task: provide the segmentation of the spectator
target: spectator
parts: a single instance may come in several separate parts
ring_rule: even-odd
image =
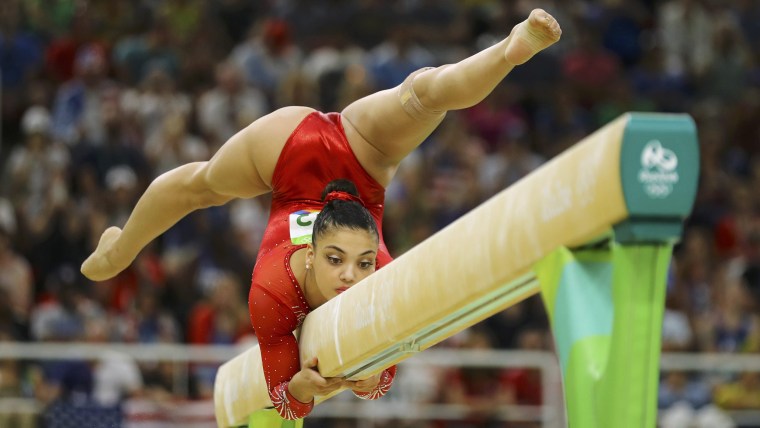
[[[2,72],[0,78],[0,84],[2,84],[3,105],[2,114],[4,123],[10,122],[4,118],[16,120],[21,114],[25,104],[29,102],[26,95],[31,79],[42,69],[42,51],[43,47],[38,39],[30,32],[26,31],[22,26],[22,6],[20,1],[13,0],[6,2],[3,12],[0,16],[0,65]]]
[[[74,79],[78,72],[79,57],[84,49],[105,50],[105,45],[95,32],[91,14],[88,13],[86,8],[79,7],[71,0],[65,0],[52,7],[53,13],[60,12],[58,16],[53,17],[53,20],[61,20],[61,24],[66,26],[61,31],[50,34],[51,39],[45,50],[45,65],[48,75],[58,84],[64,83]],[[54,27],[38,29],[43,35],[51,30],[55,31]]]
[[[160,133],[168,116],[180,116],[184,119],[191,117],[192,101],[188,95],[177,90],[176,83],[164,69],[155,68],[150,70],[137,88],[126,90],[121,97],[120,103],[123,113],[131,120],[136,121],[141,133],[149,141]]]
[[[504,387],[508,392],[509,402],[517,405],[538,406],[542,405],[543,399],[542,373],[540,369],[534,368],[513,368],[505,371],[502,375],[502,382],[504,382]],[[518,349],[524,351],[544,351],[550,349],[547,342],[548,334],[540,328],[529,328],[521,330],[518,339]]]
[[[647,49],[642,59],[629,72],[629,79],[633,89],[636,94],[655,104],[656,108],[669,112],[682,111],[686,106],[687,96],[691,94],[690,81],[683,73],[673,72],[667,69],[665,62],[665,53],[663,47],[657,43],[652,43]]]
[[[602,39],[605,47],[616,54],[626,69],[639,62],[642,52],[641,43],[644,39],[643,34],[648,18],[643,2],[610,2],[602,5],[603,10],[601,19],[603,22]]]
[[[415,38],[436,57],[448,63],[458,60],[456,56],[463,53],[452,47],[462,45],[466,43],[467,28],[465,18],[466,14],[457,13],[456,6],[453,1],[421,0],[412,5],[408,13],[410,18],[409,23]]]
[[[0,336],[4,337],[8,341],[15,341],[19,342],[28,340],[28,319],[21,319],[15,315],[15,310],[9,297],[9,293],[4,289],[0,287]]]
[[[179,77],[180,69],[180,62],[176,46],[171,38],[170,29],[165,19],[155,16],[149,28],[145,33],[129,34],[118,41],[114,50],[114,62],[126,79],[125,83],[132,85],[143,80],[152,70],[162,70],[175,80]]]
[[[18,398],[26,396],[25,390],[28,391],[30,386],[25,378],[28,374],[27,366],[21,361],[14,359],[4,359],[0,361],[0,403],[9,404],[0,415],[0,427],[27,428],[34,428],[36,425],[36,413],[33,405],[27,400]],[[0,344],[19,340],[4,330],[2,325],[0,325]],[[2,291],[0,291],[0,299],[2,299]],[[0,311],[0,314],[5,313]]]
[[[41,287],[43,279],[60,263],[49,250],[47,243],[57,234],[58,220],[69,201],[69,191],[66,183],[69,163],[69,154],[67,148],[50,140],[50,117],[46,108],[39,106],[29,107],[22,119],[22,127],[25,139],[24,144],[13,149],[7,163],[7,181],[4,180],[10,199],[18,214],[18,225],[15,235],[15,246],[33,266],[35,282],[35,288]]]
[[[336,28],[329,31],[325,36],[325,42],[314,49],[306,56],[302,68],[302,72],[305,77],[317,85],[318,103],[321,109],[326,109],[336,111],[342,105],[356,100],[350,97],[371,92],[374,88],[374,83],[365,66],[367,52],[357,46],[354,40],[348,38],[345,33]],[[348,91],[357,90],[355,94],[348,93]]]
[[[672,0],[660,3],[657,7],[657,27],[659,40],[664,49],[666,71],[670,74],[692,76],[700,76],[713,59],[713,44],[714,20],[704,0]]]
[[[432,53],[418,44],[410,27],[410,21],[408,16],[397,16],[391,21],[388,37],[385,41],[371,50],[367,58],[368,68],[376,89],[388,89],[398,85],[411,73],[421,68],[438,65]]]
[[[662,375],[658,392],[658,408],[663,409],[667,409],[679,403],[686,403],[691,409],[698,409],[706,405],[711,402],[711,393],[709,385],[698,375],[681,371],[670,371]]]
[[[178,112],[168,114],[163,118],[160,129],[150,136],[146,142],[144,152],[153,172],[154,178],[165,172],[187,163],[206,160],[210,157],[209,149],[203,140],[189,132],[187,122],[187,116]]]
[[[63,266],[50,274],[46,281],[46,297],[34,307],[31,316],[31,329],[32,337],[38,341],[74,341],[81,340],[84,336],[86,318],[103,316],[101,309],[86,295],[74,268],[70,266]]]
[[[30,28],[34,33],[43,35],[48,37],[53,36],[59,36],[72,28],[72,22],[77,12],[77,2],[74,0],[61,0],[51,3],[40,0],[26,0],[21,3]]]
[[[249,200],[243,200],[233,201],[230,207],[231,232],[244,260],[255,260],[265,230],[269,212],[269,201],[262,197]]]
[[[605,48],[600,39],[599,30],[593,22],[585,22],[578,25],[580,33],[577,44],[574,48],[565,54],[561,65],[564,77],[575,91],[582,106],[587,108],[603,99],[607,89],[615,82],[620,80],[622,71],[620,59]]]
[[[159,298],[159,292],[151,288],[144,288],[138,292],[136,297],[134,306],[131,308],[126,320],[126,331],[125,336],[130,340],[145,344],[164,343],[175,343],[180,341],[181,337],[178,324],[171,314],[166,311],[161,305]]]
[[[145,187],[149,173],[149,166],[143,148],[143,142],[142,133],[130,122],[121,109],[117,92],[103,93],[101,112],[104,131],[102,144],[92,147],[83,148],[78,152],[77,161],[78,165],[84,164],[95,168],[100,186],[107,186],[106,180],[108,172],[116,167],[123,166],[132,170],[136,179],[145,178],[141,181],[136,181],[137,187]]]
[[[738,23],[741,29],[744,40],[747,41],[758,40],[760,37],[760,5],[750,0],[743,0],[738,2],[731,12],[732,16]],[[760,52],[760,48],[756,45],[749,46],[756,52]]]
[[[741,30],[732,18],[728,16],[723,16],[715,21],[715,30],[711,41],[713,46],[714,59],[705,65],[699,84],[701,95],[710,98],[718,98],[724,100],[736,100],[741,96],[747,82],[747,71],[751,55],[751,48],[742,37]]]
[[[176,400],[181,400],[187,398],[187,395],[183,393],[175,387],[176,369],[174,363],[167,361],[160,361],[144,368],[144,389],[145,397],[150,399],[162,406],[166,406]]]
[[[157,4],[157,6],[154,12],[157,17],[165,21],[169,34],[170,39],[180,46],[184,46],[193,33],[197,31],[200,26],[201,21],[206,10],[201,0],[167,0]]]
[[[104,48],[94,44],[86,44],[77,50],[74,66],[74,77],[58,88],[53,114],[53,137],[72,146],[82,143],[91,144],[102,144],[105,136],[105,128],[102,115],[102,94],[110,92],[106,91],[115,84],[106,78],[107,63]]]
[[[707,428],[736,428],[736,425],[728,415],[713,405],[708,405],[697,411],[691,408],[686,403],[680,403],[675,405],[671,408],[663,412],[661,419],[661,428],[680,428],[684,427]]]
[[[244,39],[246,35],[246,31],[250,29],[251,23],[257,16],[261,16],[268,7],[267,3],[256,3],[245,0],[226,0],[219,2],[214,2],[208,5],[217,20],[227,32],[227,37],[233,41],[239,41]]]
[[[723,409],[732,410],[755,410],[760,408],[760,373],[756,372],[741,372],[734,381],[717,386],[715,392],[715,403]]]
[[[14,206],[23,207],[29,204],[41,204],[34,199],[45,199],[45,195],[53,186],[54,180],[64,177],[69,164],[69,154],[67,149],[51,139],[51,118],[47,108],[40,106],[34,106],[27,109],[22,118],[21,124],[24,137],[24,144],[14,149],[9,156],[4,189],[9,195]],[[32,214],[22,209],[22,214],[26,216]],[[64,188],[56,190],[65,192]],[[56,185],[62,185],[59,181]]]
[[[737,278],[726,277],[724,272],[724,282],[718,283],[717,297],[718,303],[712,315],[711,328],[707,335],[710,341],[708,345],[710,350],[716,352],[745,353],[755,353],[760,351],[760,318],[752,309],[753,301],[746,288]]]
[[[482,102],[465,111],[464,117],[470,132],[482,138],[486,145],[487,153],[495,152],[503,136],[525,134],[527,126],[527,118],[524,111],[519,107],[519,88],[509,85],[500,85]]]
[[[238,279],[228,273],[222,273],[217,277],[208,293],[208,298],[198,303],[193,309],[190,316],[187,335],[189,343],[196,344],[206,344],[227,345],[235,343],[247,335],[252,335],[247,307],[242,298],[241,285]],[[202,397],[212,397],[215,374],[219,366],[200,364],[194,367],[195,378],[198,384],[198,394]]]
[[[662,352],[686,352],[691,350],[693,344],[694,336],[688,315],[682,308],[682,303],[675,294],[671,294],[666,297],[665,309],[663,317],[662,338]]]
[[[211,141],[214,147],[224,142],[239,130],[266,113],[268,107],[266,99],[263,93],[257,89],[246,85],[241,71],[239,67],[230,62],[225,62],[216,67],[216,86],[203,94],[198,100],[197,106],[198,120],[203,135]]]
[[[595,118],[595,127],[601,127],[620,116],[630,111],[644,112],[655,111],[656,107],[651,101],[634,93],[629,79],[622,77],[610,83],[608,96],[606,101],[600,101],[593,110]]]
[[[348,106],[350,103],[370,94],[373,86],[367,71],[364,66],[357,62],[352,64],[347,65],[344,71],[344,81],[337,87],[336,110],[340,110]]]
[[[101,406],[108,407],[118,406],[124,399],[140,396],[142,392],[142,376],[136,363],[130,356],[113,350],[106,349],[100,352],[97,360],[93,361],[92,370],[93,383],[92,388],[92,397],[95,403]],[[104,344],[110,341],[109,323],[98,320],[91,319],[86,322],[84,340],[96,344]]]
[[[235,343],[246,335],[252,333],[248,320],[248,309],[241,298],[242,293],[240,281],[229,273],[221,273],[213,283],[208,291],[208,298],[198,303],[192,313],[189,323],[187,335],[189,342],[195,344],[230,344]]]
[[[262,22],[257,23],[250,28],[248,38],[233,49],[230,55],[230,61],[238,66],[243,72],[248,85],[261,89],[267,97],[269,104],[273,102],[276,90],[282,85],[283,79],[297,71],[302,55],[299,47],[294,44],[291,39],[289,24],[282,20],[270,18]]]
[[[673,298],[684,300],[685,310],[692,322],[707,319],[709,312],[713,310],[712,281],[710,275],[715,266],[715,259],[712,241],[707,230],[700,228],[694,228],[686,231],[683,242],[676,260],[676,288],[674,293],[682,294]],[[696,324],[695,329],[701,331],[701,327]]]
[[[566,149],[586,135],[592,130],[593,117],[582,103],[581,99],[572,86],[568,85],[560,85],[543,106],[537,107],[534,117],[536,130],[537,149],[545,156],[554,156]]]
[[[113,167],[108,170],[105,176],[106,189],[109,191],[110,201],[110,207],[108,215],[108,223],[121,225],[125,224],[130,210],[136,201],[138,188],[137,175],[130,167],[123,165]]]
[[[283,77],[274,95],[273,106],[279,108],[290,105],[319,106],[319,89],[316,82],[300,68],[299,68]],[[347,81],[346,86],[354,82]]]
[[[13,248],[13,239],[15,231],[15,215],[5,200],[0,199],[0,292],[0,300],[7,302],[2,311],[5,325],[10,331],[14,332],[13,336],[17,339],[23,339],[25,335],[24,328],[28,323],[34,295],[32,270],[28,261]]]
[[[485,368],[464,368],[462,369],[451,369],[444,377],[442,384],[447,386],[441,390],[441,402],[448,404],[459,404],[464,406],[468,411],[467,417],[463,421],[453,422],[447,422],[441,421],[437,426],[441,428],[491,427],[495,428],[503,426],[500,420],[500,406],[514,402],[513,392],[505,381],[504,373],[497,369]],[[493,348],[493,342],[487,330],[470,329],[461,348],[476,350]]]
[[[481,189],[488,195],[492,195],[512,185],[542,165],[546,161],[543,157],[530,149],[527,135],[524,134],[525,130],[522,126],[518,125],[511,128],[505,129],[499,137],[495,150],[480,162],[480,172],[479,177]]]
[[[36,306],[32,314],[31,324],[33,337],[39,341],[70,342],[81,341],[85,336],[85,326],[88,320],[102,319],[104,314],[85,294],[79,278],[72,267],[66,266],[55,271],[46,281],[47,290],[50,294],[48,300]],[[84,406],[91,401],[93,389],[93,372],[89,362],[75,359],[59,359],[42,362],[39,366],[38,383],[35,387],[36,398],[46,405],[52,405],[51,410],[54,414],[59,411],[66,413],[66,408],[71,405]]]

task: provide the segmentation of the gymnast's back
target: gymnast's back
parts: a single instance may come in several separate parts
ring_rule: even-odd
[[[291,225],[291,218],[317,212],[322,208],[321,194],[328,182],[344,177],[356,185],[359,194],[378,225],[381,254],[388,255],[384,244],[381,225],[384,207],[384,187],[375,180],[362,166],[353,152],[344,132],[339,113],[323,113],[315,111],[306,116],[295,128],[283,147],[275,166],[272,176],[272,201],[270,217],[262,242],[259,257],[284,242],[299,244],[299,231],[294,229],[298,224]],[[390,260],[378,260],[382,266]]]

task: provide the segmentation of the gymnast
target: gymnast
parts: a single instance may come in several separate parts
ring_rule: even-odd
[[[323,396],[347,386],[360,398],[375,399],[388,392],[395,373],[395,366],[366,379],[354,381],[340,378],[323,378],[317,370],[318,362],[314,356],[301,362],[294,333],[308,313],[343,292],[392,260],[384,243],[381,224],[385,187],[389,184],[401,160],[426,139],[442,121],[447,111],[471,107],[485,98],[513,68],[559,40],[562,31],[554,18],[542,9],[534,9],[526,20],[515,26],[504,40],[455,64],[417,70],[396,88],[380,91],[353,102],[341,112],[325,114],[306,107],[291,106],[280,109],[258,119],[229,139],[208,161],[185,164],[156,178],[141,196],[123,229],[113,226],[104,231],[94,252],[82,263],[82,274],[94,281],[109,279],[129,266],[142,248],[193,210],[224,204],[235,198],[250,198],[272,191],[271,212],[252,277],[249,299],[250,318],[258,339],[270,398],[279,414],[286,419],[301,419],[310,413],[316,396]]]

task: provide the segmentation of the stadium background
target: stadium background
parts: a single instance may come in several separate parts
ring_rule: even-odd
[[[760,353],[760,12],[760,2],[749,0],[569,0],[563,1],[423,0],[4,0],[0,13],[1,132],[0,165],[0,339],[4,344],[60,342],[229,345],[252,340],[246,305],[248,281],[267,216],[267,198],[239,201],[190,215],[149,246],[128,270],[109,282],[91,284],[77,270],[107,225],[122,225],[138,197],[154,177],[185,162],[207,159],[236,130],[280,106],[303,105],[336,112],[361,95],[397,85],[417,68],[456,61],[499,40],[535,6],[549,10],[564,28],[561,42],[515,70],[486,100],[471,109],[450,113],[441,128],[404,162],[388,191],[384,230],[391,253],[397,256],[625,111],[689,112],[699,128],[702,165],[698,198],[670,272],[662,349],[667,352],[750,354]],[[123,404],[136,399],[165,403],[196,403],[210,397],[215,365],[193,364],[187,369],[187,388],[177,392],[166,364],[120,360],[116,363],[0,359],[0,400],[21,398],[37,403],[42,416],[16,415],[6,405],[0,413],[0,427],[53,426],[78,403],[95,412],[117,405],[125,427],[173,426],[167,413],[130,421]],[[535,426],[488,421],[488,410],[495,402],[528,405],[541,404],[541,386],[533,369],[448,369],[426,370],[412,382],[415,396],[428,403],[468,404],[481,410],[461,421],[414,422],[413,427]],[[659,402],[663,412],[676,404],[699,410],[711,405],[727,411],[760,411],[760,373],[740,370],[728,373],[674,371],[662,374]],[[443,343],[444,348],[551,351],[552,343],[543,306],[536,296]],[[350,420],[318,420],[306,426],[354,426]]]

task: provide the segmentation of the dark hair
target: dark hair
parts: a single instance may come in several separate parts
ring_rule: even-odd
[[[369,232],[379,239],[379,234],[377,226],[372,216],[362,203],[356,200],[331,199],[324,206],[315,221],[313,229],[312,244],[316,246],[318,236],[323,235],[332,229],[343,228],[347,228],[355,230],[365,230]],[[355,196],[357,200],[360,196],[354,183],[347,179],[336,179],[327,184],[322,193],[321,198],[324,201],[330,192],[343,192]]]

